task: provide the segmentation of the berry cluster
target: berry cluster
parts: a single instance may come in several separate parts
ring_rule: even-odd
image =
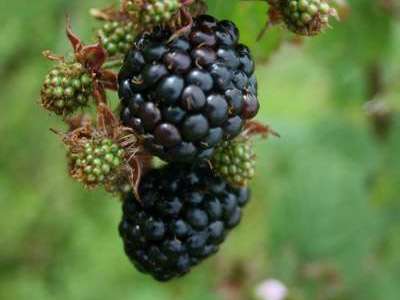
[[[70,153],[70,167],[72,176],[79,179],[87,186],[95,186],[106,181],[114,181],[115,173],[113,171],[121,167],[126,152],[116,143],[111,140],[106,138],[107,139],[94,140],[88,141],[77,151]]]
[[[328,3],[324,0],[284,0],[281,5],[283,17],[286,24],[291,31],[301,34],[308,35],[312,35],[316,34],[320,32],[321,28],[327,25],[329,21],[329,17],[331,14],[331,8]]]
[[[140,272],[148,273],[158,280],[164,281],[185,274],[202,260],[217,252],[220,245],[224,240],[228,232],[240,223],[241,215],[241,208],[249,201],[249,190],[245,188],[234,188],[227,184],[220,178],[215,176],[208,165],[191,166],[187,165],[172,164],[161,169],[151,171],[143,178],[140,189],[140,202],[131,194],[127,195],[124,201],[123,216],[119,229],[124,243],[125,252]]]
[[[70,114],[78,109],[87,105],[93,89],[92,86],[92,80],[87,72],[80,63],[68,63],[62,62],[47,74],[41,92],[42,104],[44,108],[59,115],[66,115]]]
[[[102,28],[99,32],[100,37],[105,49],[110,57],[121,54],[121,55],[125,55],[130,48],[134,40],[133,22],[113,21],[109,21],[104,24]]]
[[[147,150],[167,161],[189,161],[197,158],[208,159],[212,156],[214,147],[224,140],[229,140],[240,134],[246,121],[257,114],[259,107],[257,96],[257,83],[254,73],[254,63],[248,48],[239,43],[239,31],[231,21],[219,21],[209,15],[202,15],[194,20],[192,28],[184,35],[171,41],[171,32],[163,30],[139,36],[134,45],[127,55],[119,77],[119,92],[122,102],[121,118],[124,124],[132,128],[143,136]]]
[[[135,22],[137,29],[146,29],[148,30],[160,25],[161,24],[165,24],[169,22],[174,14],[176,14],[181,6],[179,0],[166,0],[162,1],[156,0],[138,1],[132,0],[128,0],[125,4],[125,10],[131,17]]]
[[[257,115],[259,108],[255,67],[249,48],[239,42],[239,29],[229,20],[220,21],[204,12],[204,0],[121,0],[121,8],[92,9],[91,14],[106,23],[98,31],[100,42],[86,46],[73,32],[68,22],[67,35],[75,57],[70,61],[45,51],[45,56],[58,64],[47,74],[41,93],[42,107],[61,116],[69,126],[69,132],[59,134],[67,148],[70,176],[90,189],[101,185],[107,191],[120,196],[123,201],[123,213],[119,231],[127,255],[138,270],[151,275],[157,280],[166,281],[186,274],[193,267],[217,251],[229,232],[240,223],[243,208],[250,198],[249,182],[254,175],[255,157],[250,139],[255,134],[266,136],[273,131],[252,119]],[[278,16],[286,22],[293,32],[310,35],[316,33],[327,23],[327,17],[333,13],[325,0],[267,0]],[[120,99],[118,116],[108,104],[106,90],[117,91]],[[167,163],[158,168],[151,163],[155,155]],[[95,105],[84,114],[76,112]],[[118,71],[111,67],[120,66]]]
[[[237,140],[223,142],[217,147],[212,160],[212,164],[214,168],[214,171],[234,186],[247,186],[248,182],[254,177],[255,171],[255,155],[250,141],[243,139],[235,139]]]

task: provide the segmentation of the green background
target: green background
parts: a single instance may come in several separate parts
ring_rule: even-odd
[[[265,22],[267,5],[260,1],[209,0],[210,12],[220,18],[229,18],[236,22],[241,31],[242,40],[249,45],[258,61],[257,69],[262,107],[259,118],[280,133],[281,137],[257,142],[258,165],[257,176],[252,185],[254,197],[246,211],[241,225],[231,234],[218,254],[204,262],[186,277],[166,284],[160,284],[134,270],[124,255],[117,231],[120,214],[120,203],[102,191],[89,192],[67,177],[63,146],[49,128],[63,128],[59,120],[45,112],[37,105],[41,83],[51,64],[41,57],[41,50],[49,49],[62,54],[69,50],[64,34],[65,14],[71,15],[74,29],[87,41],[93,40],[95,21],[88,16],[88,8],[105,5],[110,1],[46,0],[0,0],[0,7],[0,150],[0,299],[136,299],[140,300],[197,299],[253,299],[256,286],[266,278],[278,278],[289,288],[291,300],[394,300],[400,297],[400,121],[397,112],[400,106],[400,21],[391,14],[395,9],[384,10],[377,0],[349,0],[350,14],[319,37],[295,43],[292,35],[279,27],[269,30],[260,42],[254,42]],[[371,121],[363,109],[365,102],[374,98],[384,101],[394,110],[392,126],[384,140],[373,133]]]

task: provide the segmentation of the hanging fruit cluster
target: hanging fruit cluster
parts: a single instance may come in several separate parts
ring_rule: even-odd
[[[61,117],[70,129],[64,133],[54,130],[66,146],[69,173],[71,177],[90,189],[100,186],[123,200],[123,214],[119,229],[126,254],[139,271],[150,274],[157,280],[165,281],[189,272],[192,267],[216,252],[230,231],[239,224],[244,207],[250,199],[249,183],[255,174],[256,159],[252,146],[252,138],[257,135],[265,137],[274,132],[254,120],[260,107],[254,61],[250,49],[241,43],[239,30],[233,22],[216,18],[206,14],[206,5],[200,0],[123,0],[118,8],[112,6],[105,9],[92,9],[91,14],[103,23],[97,31],[98,42],[87,46],[73,32],[68,21],[67,36],[73,48],[73,58],[69,59],[45,51],[44,55],[56,64],[46,76],[41,93],[41,103],[43,108]],[[328,24],[328,17],[334,13],[325,0],[270,0],[270,9],[277,11],[290,30],[300,34],[315,34]],[[114,112],[107,100],[107,91],[118,93],[120,104]],[[157,157],[165,162],[158,167],[152,161]]]
[[[283,22],[290,31],[297,34],[305,36],[313,36],[318,34],[329,26],[329,18],[334,17],[338,18],[337,10],[330,6],[329,0],[266,0],[269,5],[269,23],[272,24]]]

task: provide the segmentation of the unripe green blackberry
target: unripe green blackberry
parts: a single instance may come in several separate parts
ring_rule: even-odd
[[[134,33],[133,26],[132,22],[122,21],[107,21],[99,31],[99,35],[104,46],[109,56],[112,57],[118,55],[125,55],[132,45],[134,41]]]
[[[144,152],[139,139],[131,130],[121,126],[120,121],[106,104],[100,102],[97,106],[97,121],[92,120],[85,115],[75,115],[64,120],[69,125],[69,129],[66,133],[62,133],[55,130],[52,131],[59,135],[67,149],[67,156],[68,160],[69,174],[72,178],[81,183],[87,188],[104,187],[107,192],[117,194],[131,192],[137,193],[136,189],[139,183],[142,172],[150,166],[151,158],[148,154]]]
[[[150,30],[156,26],[163,25],[169,22],[173,16],[177,13],[181,6],[180,0],[130,0],[125,2],[125,9],[128,14],[134,20],[137,27],[136,29],[140,31],[146,30]]]
[[[78,108],[86,106],[88,102],[93,90],[91,77],[80,63],[72,63],[60,62],[60,64],[49,72],[46,77],[41,92],[42,107],[59,115],[67,115],[77,110]]]
[[[289,29],[295,33],[309,36],[318,34],[322,29],[328,25],[330,16],[336,15],[336,10],[330,7],[327,0],[280,0],[280,10],[284,21]]]
[[[106,186],[113,186],[113,184],[118,178],[119,170],[122,166],[124,161],[125,152],[118,144],[107,138],[88,140],[80,147],[75,149],[69,153],[70,167],[70,173],[72,177],[81,182],[86,186],[90,188],[94,187],[100,184],[104,184]]]
[[[229,183],[234,186],[241,187],[247,186],[249,181],[254,177],[255,171],[255,155],[251,143],[248,139],[238,138],[237,139],[223,142],[217,147],[212,159],[212,164],[215,173],[224,178]]]

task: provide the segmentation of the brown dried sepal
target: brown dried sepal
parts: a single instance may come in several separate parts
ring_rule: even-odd
[[[250,138],[256,136],[260,136],[265,139],[271,137],[269,136],[280,137],[279,133],[278,133],[269,126],[261,123],[257,121],[251,120],[252,121],[247,121],[243,132],[241,136],[245,138]]]

